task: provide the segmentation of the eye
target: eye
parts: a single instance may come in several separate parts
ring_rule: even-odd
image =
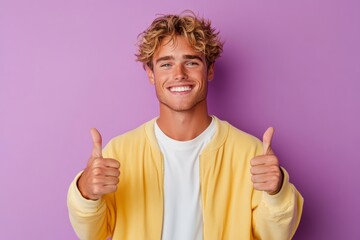
[[[165,64],[161,64],[160,67],[167,68],[171,67],[171,64],[169,63],[163,63]]]
[[[186,64],[189,66],[198,66],[199,64],[199,63],[195,61],[191,61]]]

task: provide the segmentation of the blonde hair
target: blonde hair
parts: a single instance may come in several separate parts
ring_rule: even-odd
[[[170,36],[174,42],[178,35],[186,37],[193,48],[198,51],[204,54],[206,59],[207,65],[209,66],[214,63],[217,58],[221,55],[223,48],[223,44],[219,37],[219,33],[216,29],[211,27],[211,21],[197,16],[192,12],[188,10],[183,12],[179,15],[164,15],[157,18],[153,21],[149,28],[139,35],[138,40],[138,53],[136,54],[137,60],[153,69],[153,65],[152,62],[154,53],[159,47],[163,39]]]

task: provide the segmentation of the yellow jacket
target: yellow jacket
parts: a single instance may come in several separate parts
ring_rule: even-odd
[[[200,180],[202,203],[203,225],[203,240],[238,239],[242,240],[253,239],[277,240],[286,239],[291,239],[299,223],[302,211],[303,199],[301,195],[289,181],[288,175],[283,168],[284,180],[282,188],[278,194],[272,196],[253,189],[250,170],[250,161],[254,156],[262,154],[262,144],[258,139],[235,128],[229,124],[214,117],[216,122],[217,130],[213,138],[200,155]],[[76,232],[80,239],[105,239],[111,235],[113,239],[140,240],[144,239],[155,240],[161,239],[163,218],[163,157],[158,145],[154,132],[154,119],[135,129],[110,141],[103,151],[103,157],[118,159],[121,164],[121,174],[118,189],[115,193],[106,195],[97,201],[85,200],[81,195],[76,186],[77,176],[70,186],[68,194],[68,205],[70,220]]]

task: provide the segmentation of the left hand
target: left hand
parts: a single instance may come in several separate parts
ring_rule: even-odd
[[[252,168],[250,170],[252,175],[251,179],[253,183],[254,189],[267,192],[268,194],[273,195],[279,192],[282,186],[283,176],[282,172],[280,169],[279,162],[271,147],[272,137],[274,133],[274,129],[271,127],[266,130],[263,136],[263,155],[257,156],[252,159],[250,163]]]

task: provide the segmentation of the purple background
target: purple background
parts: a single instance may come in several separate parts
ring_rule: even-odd
[[[85,167],[91,150],[90,128],[95,126],[102,132],[104,142],[158,115],[158,102],[141,66],[134,58],[137,35],[149,25],[157,13],[177,13],[188,8],[212,20],[214,26],[220,29],[225,45],[223,56],[217,63],[215,80],[210,84],[209,101],[211,113],[258,137],[270,125],[276,128],[273,145],[282,165],[290,172],[291,179],[305,198],[303,217],[295,239],[360,239],[359,217],[360,213],[359,173],[360,99],[360,1],[356,0],[293,0],[260,1],[256,0],[184,1],[96,1],[0,0],[0,184],[0,239],[77,239],[68,221],[66,202],[67,189],[75,174]]]

